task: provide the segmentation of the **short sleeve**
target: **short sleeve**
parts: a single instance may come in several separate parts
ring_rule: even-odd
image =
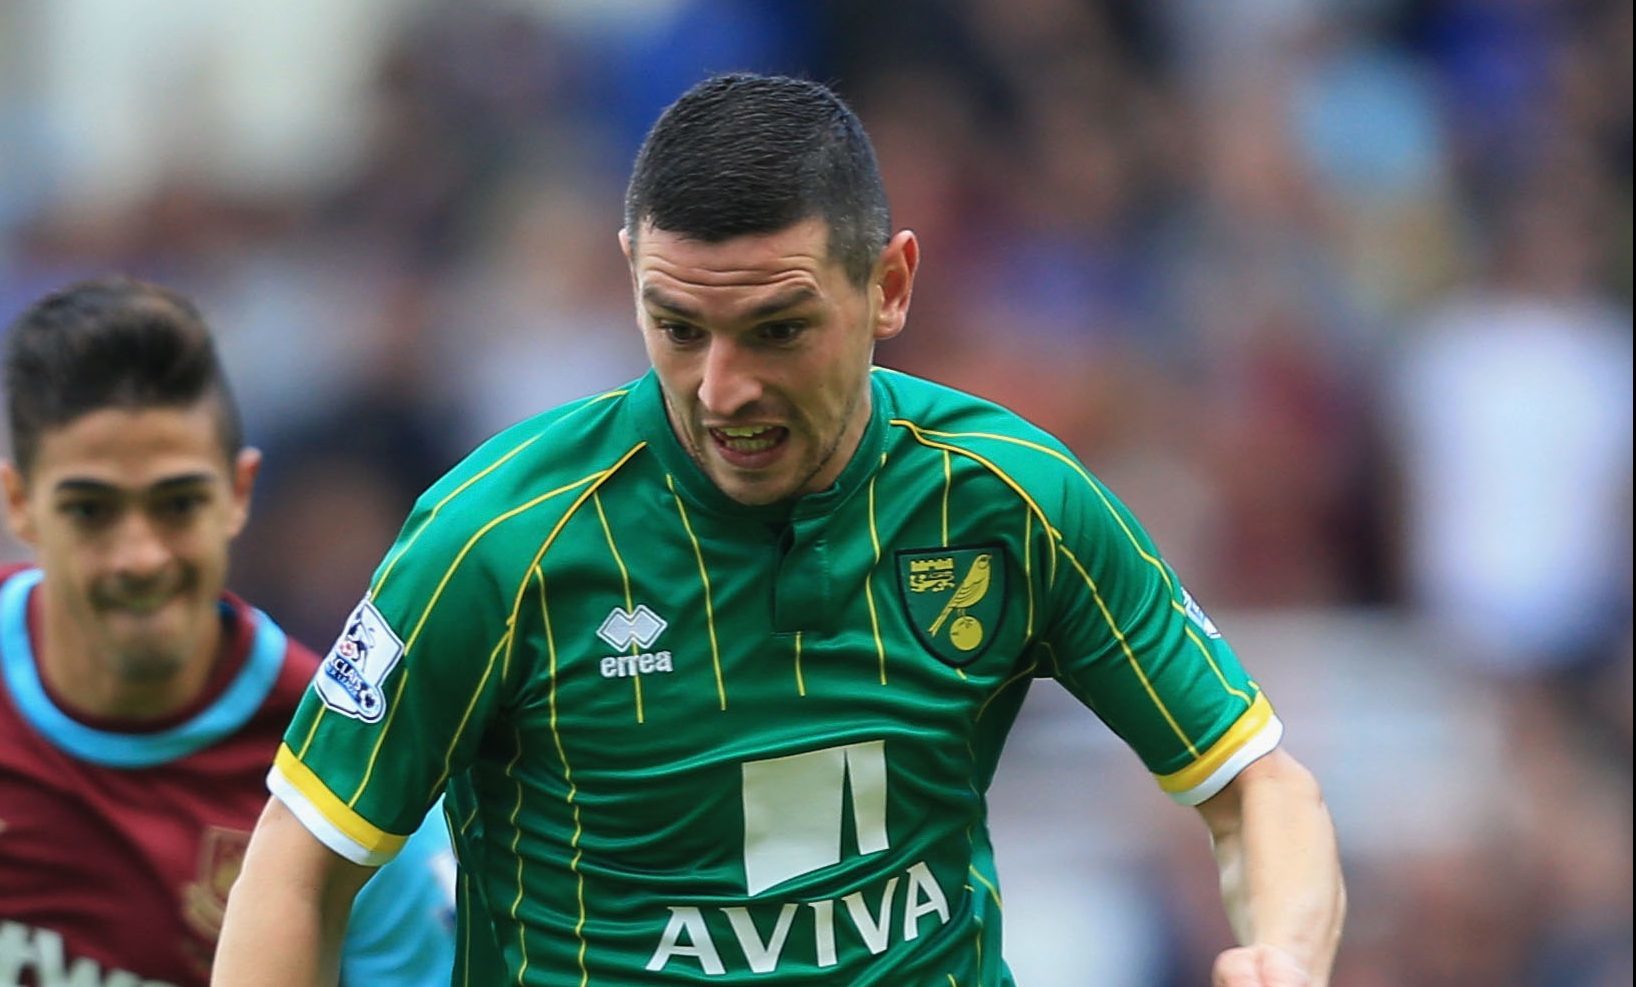
[[[1188,593],[1131,513],[1096,479],[1083,472],[1062,485],[1061,527],[1045,536],[1054,557],[1048,594],[1051,611],[1043,636],[1049,672],[1114,731],[1134,750],[1172,799],[1195,805],[1215,794],[1245,766],[1278,745],[1283,726],[1212,621]]]
[[[447,778],[470,764],[485,726],[500,710],[513,655],[511,619],[524,579],[502,572],[485,540],[512,534],[502,525],[485,526],[465,512],[433,517],[421,506],[377,572],[367,595],[347,618],[336,641],[324,659],[289,728],[269,776],[269,787],[324,844],[355,863],[377,866],[392,858],[439,795]]]

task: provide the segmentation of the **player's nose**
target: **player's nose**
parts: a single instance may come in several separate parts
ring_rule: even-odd
[[[114,573],[124,578],[139,581],[154,577],[165,570],[172,560],[174,554],[167,540],[141,512],[133,511],[118,525],[110,548],[109,567]]]
[[[709,418],[720,420],[731,419],[743,409],[755,403],[762,395],[763,387],[757,372],[753,355],[732,340],[716,337],[711,340],[704,358],[704,368],[698,392],[699,402]]]

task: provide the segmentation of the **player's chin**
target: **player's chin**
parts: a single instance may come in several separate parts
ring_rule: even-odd
[[[763,506],[792,498],[798,493],[801,482],[801,471],[795,467],[795,457],[783,456],[772,464],[761,468],[747,468],[729,461],[725,457],[714,456],[707,471],[715,485],[731,499],[746,506]]]
[[[713,478],[720,489],[730,498],[740,504],[753,507],[773,504],[794,497],[797,491],[797,481],[792,477],[783,475],[784,471],[778,471],[776,476],[771,471],[750,473],[746,471],[725,468],[718,470]]]
[[[728,483],[718,483],[726,495],[739,504],[750,507],[766,506],[788,499],[794,495],[794,491],[786,486],[770,488],[756,484]]]
[[[105,636],[122,669],[142,678],[169,674],[186,661],[186,656],[193,652],[189,622],[179,608],[166,608],[157,612],[139,615],[129,614],[114,615],[104,621]]]
[[[180,673],[187,663],[190,650],[173,636],[145,636],[120,640],[115,647],[119,675],[124,681],[134,683],[164,681]]]

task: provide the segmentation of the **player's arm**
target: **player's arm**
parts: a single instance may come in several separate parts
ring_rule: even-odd
[[[349,987],[448,987],[456,950],[454,931],[456,911],[455,888],[456,862],[439,803],[398,853],[363,887],[351,906],[351,918],[341,950],[341,981]]]
[[[1333,824],[1313,774],[1280,748],[1247,765],[1219,792],[1197,807],[1212,835],[1226,911],[1241,946],[1223,952],[1214,965],[1212,987],[1326,987],[1345,913],[1345,894]]]
[[[278,798],[271,798],[255,829],[239,876],[232,888],[210,982],[217,987],[315,987],[337,984],[340,948],[353,898],[375,870],[346,860],[319,841]]]
[[[1327,983],[1345,906],[1333,827],[1312,774],[1279,748],[1284,727],[1260,687],[1248,674],[1214,622],[1185,588],[1131,512],[1093,478],[1066,483],[1059,503],[1061,542],[1050,544],[1063,558],[1053,589],[1047,579],[1052,672],[1139,754],[1162,788],[1175,801],[1199,808],[1214,838],[1227,910],[1241,945],[1218,958],[1212,987],[1322,987]]]

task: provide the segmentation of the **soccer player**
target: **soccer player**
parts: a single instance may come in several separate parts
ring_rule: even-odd
[[[269,777],[273,793],[229,907],[218,985],[312,984],[331,966],[351,889],[389,858],[446,785],[462,877],[463,931],[494,935],[512,983],[540,987],[683,983],[968,987],[1011,983],[1001,954],[999,882],[985,825],[984,796],[1008,730],[1034,678],[1056,678],[1128,743],[1174,800],[1197,807],[1217,846],[1227,908],[1242,942],[1216,961],[1217,987],[1312,987],[1326,983],[1344,907],[1333,829],[1312,776],[1278,747],[1282,728],[1267,700],[1132,516],[1059,442],[996,405],[871,364],[874,345],[904,328],[920,249],[912,231],[893,232],[872,149],[855,115],[826,87],[788,78],[734,75],[704,81],[669,107],[646,138],[629,185],[622,236],[652,373],[526,421],[488,442],[422,497],[303,702]]]
[[[4,365],[13,459],[0,465],[10,528],[37,551],[37,565],[0,569],[0,984],[123,987],[198,987],[207,983],[228,896],[265,795],[263,778],[297,703],[317,668],[317,659],[246,602],[224,591],[229,544],[246,520],[260,453],[242,445],[238,416],[206,325],[189,301],[165,289],[123,278],[75,285],[36,302],[10,326]],[[346,981],[358,987],[415,987],[447,983],[453,956],[453,862],[440,820],[434,820],[358,899],[342,965]]]

